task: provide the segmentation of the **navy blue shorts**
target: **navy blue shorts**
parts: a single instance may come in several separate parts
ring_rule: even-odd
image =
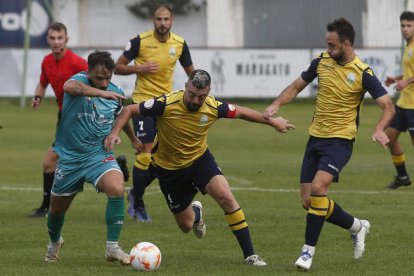
[[[153,143],[154,140],[156,135],[156,120],[154,117],[144,116],[139,116],[136,115],[132,116],[133,121],[133,125],[136,137],[138,137],[142,143],[146,144],[149,143]]]
[[[398,106],[395,106],[396,112],[395,116],[389,126],[390,127],[398,130],[404,133],[407,129],[412,137],[413,135],[414,137],[414,110],[412,109],[404,109]]]
[[[352,154],[353,146],[353,141],[341,138],[319,138],[310,136],[306,148],[302,164],[300,182],[303,183],[312,183],[317,171],[320,170],[330,173],[334,178],[333,182],[338,182],[340,172],[348,162]]]
[[[211,153],[208,150],[190,166],[184,169],[172,170],[167,170],[157,166],[156,169],[156,173],[159,180],[160,187],[170,209],[174,213],[178,213],[186,209],[190,205],[199,190],[204,196],[204,188],[213,177],[217,175],[222,175],[222,173]]]

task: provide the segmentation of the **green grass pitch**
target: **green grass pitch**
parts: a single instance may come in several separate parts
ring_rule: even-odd
[[[222,211],[210,197],[198,195],[197,199],[203,202],[207,233],[204,240],[197,240],[193,233],[183,234],[176,225],[159,190],[157,180],[148,189],[145,197],[148,211],[153,220],[150,224],[133,221],[127,214],[119,243],[128,252],[136,242],[149,241],[157,245],[162,253],[162,264],[156,274],[163,275],[292,275],[299,274],[292,265],[297,258],[304,240],[305,211],[301,208],[298,183],[301,161],[308,136],[307,131],[313,112],[313,101],[297,101],[281,108],[280,114],[296,124],[297,129],[285,134],[278,133],[268,126],[249,123],[241,120],[220,120],[209,132],[209,147],[229,181],[235,195],[246,215],[256,252],[267,261],[268,267],[256,268],[245,265],[236,240],[228,228]],[[53,100],[46,100],[37,112],[28,107],[20,110],[16,100],[2,99],[0,105],[0,275],[137,275],[132,268],[106,262],[104,255],[106,232],[104,216],[106,197],[93,191],[90,184],[85,184],[85,191],[77,196],[67,214],[63,231],[65,245],[61,252],[61,261],[56,264],[46,264],[43,260],[48,239],[45,219],[30,219],[26,217],[41,202],[42,186],[42,158],[52,141],[55,130],[57,108]],[[384,188],[392,179],[395,173],[388,151],[371,141],[371,134],[381,110],[369,102],[362,107],[361,125],[352,158],[342,173],[338,184],[332,184],[329,196],[350,213],[371,222],[371,231],[366,240],[366,253],[361,260],[353,260],[353,245],[348,232],[326,223],[320,237],[310,275],[413,275],[414,213],[413,207],[414,197],[413,187],[404,187],[392,192]],[[413,174],[414,155],[407,134],[403,134],[401,140],[405,148],[409,171]],[[123,135],[123,144],[116,148],[116,154],[125,154],[131,168],[134,156],[127,137]],[[262,111],[269,102],[251,102],[233,101]],[[125,186],[131,187],[131,179]]]

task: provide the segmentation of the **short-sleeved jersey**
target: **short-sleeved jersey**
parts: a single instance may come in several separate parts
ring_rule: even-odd
[[[52,53],[46,56],[43,60],[41,65],[41,69],[40,84],[45,87],[50,83],[55,94],[57,103],[59,107],[59,110],[62,110],[62,104],[64,95],[63,86],[66,81],[72,76],[79,72],[88,70],[88,66],[86,60],[72,52],[71,50],[67,49],[65,55],[59,60],[55,59]]]
[[[191,66],[192,62],[190,52],[185,40],[181,37],[173,33],[170,33],[170,38],[165,42],[160,42],[155,36],[153,31],[149,31],[140,34],[136,37],[130,40],[123,53],[124,56],[130,60],[134,60],[135,65],[140,65],[148,61],[156,62],[159,66],[159,70],[155,73],[149,73],[137,74],[134,92],[132,96],[133,102],[137,103],[168,93],[172,90],[174,68],[178,59],[183,68]]]
[[[361,61],[357,55],[351,62],[344,65],[340,65],[325,52],[311,62],[310,67],[301,74],[302,79],[309,83],[318,76],[318,89],[314,114],[312,122],[309,128],[310,135],[322,138],[330,138],[337,137],[351,140],[355,139],[359,122],[359,115],[362,102],[366,91],[375,99],[384,95],[387,93],[369,66]]]
[[[140,113],[145,116],[156,116],[157,132],[157,137],[154,144],[153,158],[157,166],[170,170],[174,170],[188,167],[204,153],[207,149],[207,134],[208,130],[217,119],[224,117],[230,118],[234,116],[235,110],[235,105],[224,103],[219,101],[212,96],[208,96],[200,109],[195,112],[189,112],[184,103],[184,91],[181,90],[152,99],[146,101],[139,104]]]
[[[58,126],[56,141],[53,149],[59,156],[59,161],[76,166],[99,156],[105,157],[113,152],[106,152],[104,148],[103,142],[105,138],[110,132],[117,113],[122,109],[122,105],[119,101],[106,99],[98,97],[78,96],[74,96],[65,92],[64,97],[61,121]],[[92,86],[87,77],[86,72],[80,72],[69,79],[79,81],[89,86]],[[124,95],[123,91],[111,82],[106,90],[111,91]]]
[[[413,77],[414,77],[414,43],[411,43],[411,45],[407,45],[404,51],[402,63],[403,63],[403,80]],[[400,107],[406,109],[414,109],[414,84],[410,84],[404,88],[400,93],[401,93],[399,98],[396,104]]]

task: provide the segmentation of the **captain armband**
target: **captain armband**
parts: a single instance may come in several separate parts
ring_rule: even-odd
[[[228,104],[228,107],[229,109],[226,116],[228,118],[234,118],[236,115],[236,106],[232,104]]]

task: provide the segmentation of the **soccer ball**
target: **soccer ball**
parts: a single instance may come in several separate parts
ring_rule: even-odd
[[[140,242],[134,246],[131,250],[130,255],[130,263],[133,268],[139,271],[148,271],[157,270],[161,263],[161,252],[157,246],[149,242]]]

